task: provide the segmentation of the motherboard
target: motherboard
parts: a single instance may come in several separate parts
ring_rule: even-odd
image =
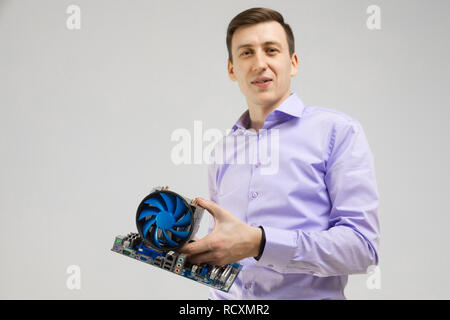
[[[116,236],[112,249],[112,251],[153,266],[192,280],[227,293],[243,266],[238,263],[234,263],[221,266],[217,266],[205,264],[199,265],[189,263],[186,259],[186,255],[178,253],[172,250],[166,251],[159,251],[146,247],[139,233],[130,233],[125,236]]]

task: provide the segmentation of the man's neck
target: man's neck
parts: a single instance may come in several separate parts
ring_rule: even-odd
[[[249,129],[255,129],[258,133],[260,129],[264,127],[265,120],[268,114],[269,114],[279,106],[292,94],[289,90],[287,94],[277,101],[269,105],[249,104],[249,110],[250,124]]]

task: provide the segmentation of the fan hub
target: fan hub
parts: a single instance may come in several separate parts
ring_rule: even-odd
[[[156,222],[157,226],[164,230],[172,227],[175,223],[176,222],[174,218],[170,213],[166,211],[162,211],[161,213],[157,215]]]

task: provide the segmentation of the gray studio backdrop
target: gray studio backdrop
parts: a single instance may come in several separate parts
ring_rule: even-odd
[[[236,83],[227,77],[225,36],[227,24],[237,13],[254,6],[270,7],[281,12],[293,29],[300,61],[298,74],[290,84],[306,104],[336,109],[351,115],[362,123],[374,154],[380,198],[381,243],[377,285],[368,285],[371,274],[351,275],[345,293],[348,299],[448,299],[450,286],[448,183],[449,177],[449,75],[450,1],[333,1],[86,1],[0,1],[0,298],[63,299],[206,299],[209,288],[110,252],[115,235],[136,231],[134,217],[138,204],[153,186],[166,185],[188,197],[208,197],[206,164],[174,164],[170,155],[175,142],[170,139],[175,129],[184,128],[193,133],[195,120],[202,121],[203,129],[215,128],[226,131],[247,107]],[[380,8],[380,29],[369,29],[367,8],[373,4]],[[67,8],[73,4],[80,9],[80,28],[69,29]],[[79,270],[79,287],[69,285],[72,270]],[[206,234],[208,221],[205,217],[199,234]]]

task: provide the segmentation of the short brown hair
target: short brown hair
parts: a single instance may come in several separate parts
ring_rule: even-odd
[[[295,49],[294,36],[292,31],[289,25],[285,23],[282,15],[278,12],[274,10],[266,8],[251,8],[240,13],[234,17],[231,21],[228,26],[227,32],[226,41],[228,52],[230,62],[233,62],[232,57],[232,37],[235,32],[239,27],[252,25],[264,22],[275,21],[281,24],[286,33],[290,57],[294,53]]]

